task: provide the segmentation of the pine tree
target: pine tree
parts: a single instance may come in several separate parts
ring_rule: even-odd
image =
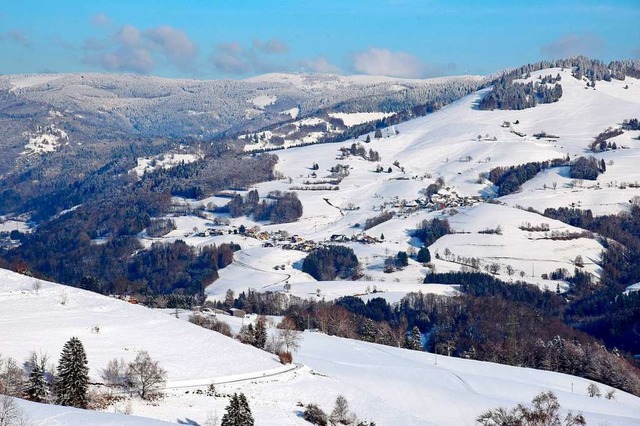
[[[421,333],[418,327],[414,326],[411,332],[411,334],[407,336],[405,343],[405,348],[409,349],[414,350],[422,351],[423,349],[421,341]]]
[[[88,375],[87,358],[83,345],[78,338],[73,337],[64,345],[57,369],[56,404],[81,408],[87,408],[87,392],[89,379]]]
[[[244,394],[242,393],[238,394],[234,393],[229,404],[226,408],[226,412],[223,416],[221,426],[254,426],[254,421],[248,403]]]
[[[239,410],[238,417],[238,426],[254,426],[254,420],[247,400],[244,394],[240,393],[238,396],[238,406]]]
[[[256,321],[254,336],[254,346],[259,347],[257,348],[263,349],[266,343],[267,338],[266,323],[266,318],[263,316],[259,316]]]
[[[416,260],[421,263],[427,263],[431,261],[431,257],[429,249],[423,246],[423,247],[418,250],[417,256]]]
[[[47,382],[45,376],[45,372],[43,367],[37,363],[33,367],[33,368],[29,376],[27,387],[27,392],[30,400],[36,402],[42,402],[46,400],[47,394]]]
[[[365,318],[362,324],[361,328],[361,332],[362,340],[368,342],[375,342],[376,332],[375,323],[370,318]]]

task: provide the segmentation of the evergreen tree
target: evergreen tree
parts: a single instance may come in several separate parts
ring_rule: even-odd
[[[45,371],[43,367],[39,363],[35,363],[31,372],[29,376],[27,387],[27,392],[30,400],[36,402],[44,402],[47,396],[48,386],[47,382],[45,378]]]
[[[370,135],[367,135],[365,142],[368,143],[372,142],[371,141],[371,139]]]
[[[87,391],[89,379],[88,375],[87,358],[83,345],[78,338],[74,337],[66,342],[63,348],[57,369],[56,404],[81,408],[87,408]]]
[[[382,134],[381,129],[377,129],[375,132],[374,137],[377,139],[382,138]]]
[[[226,408],[226,412],[223,416],[221,426],[254,426],[254,420],[252,416],[251,411],[245,396],[243,393],[238,394],[234,393],[229,404]]]
[[[411,334],[406,337],[405,348],[413,350],[423,351],[423,347],[421,341],[421,333],[418,327],[414,326],[411,332]]]
[[[363,341],[370,342],[374,342],[376,335],[376,330],[375,323],[369,318],[365,318],[362,324],[360,332]]]
[[[399,267],[403,267],[408,266],[408,257],[407,253],[403,251],[399,251],[397,254],[396,258],[396,262]]]
[[[430,252],[427,247],[422,246],[418,251],[416,260],[421,263],[427,263],[431,261],[431,257]]]
[[[254,346],[255,346],[261,349],[265,346],[267,338],[266,323],[266,318],[262,315],[257,318],[255,327],[254,338]]]

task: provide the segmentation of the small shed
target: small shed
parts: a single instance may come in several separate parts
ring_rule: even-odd
[[[244,310],[236,308],[231,308],[229,311],[232,316],[241,318],[245,317],[246,313]]]

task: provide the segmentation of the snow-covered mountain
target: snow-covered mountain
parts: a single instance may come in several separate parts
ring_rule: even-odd
[[[36,132],[37,127],[55,126],[67,133],[72,144],[140,137],[182,138],[190,137],[207,139],[225,134],[233,135],[243,130],[257,130],[271,124],[311,115],[319,111],[333,109],[340,112],[394,112],[429,102],[446,103],[478,87],[483,80],[482,76],[468,76],[421,80],[409,80],[363,76],[347,77],[318,74],[272,74],[245,80],[185,80],[129,75],[89,74],[57,74],[13,75],[0,77],[0,107],[3,126],[11,126],[15,134],[8,140],[3,140],[5,146],[26,145],[29,140],[25,133]]]
[[[366,300],[379,296],[394,304],[409,292],[427,292],[447,296],[458,294],[458,285],[422,284],[427,273],[485,269],[506,283],[518,280],[560,292],[570,285],[564,278],[553,278],[553,271],[578,267],[597,284],[603,274],[601,256],[609,242],[590,232],[540,214],[547,208],[578,207],[598,215],[625,212],[640,201],[636,162],[640,156],[640,130],[622,129],[624,121],[640,116],[640,79],[591,81],[567,68],[550,68],[521,75],[520,83],[538,82],[547,76],[561,76],[562,95],[557,101],[519,110],[480,110],[479,102],[492,88],[476,91],[426,116],[390,126],[346,141],[278,150],[277,179],[199,199],[172,197],[172,210],[159,216],[174,221],[177,228],[158,238],[144,231],[132,236],[147,250],[156,242],[172,243],[180,240],[195,247],[233,243],[242,247],[205,292],[210,301],[223,300],[230,288],[237,295],[248,290],[280,292],[309,299],[331,300],[352,294]],[[258,424],[306,424],[301,418],[302,405],[317,403],[328,412],[338,394],[345,395],[358,416],[381,425],[470,425],[487,408],[525,403],[542,391],[553,390],[565,410],[582,411],[590,424],[639,425],[640,399],[617,390],[615,400],[589,398],[586,393],[589,380],[557,373],[444,357],[305,331],[294,367],[282,367],[274,356],[158,311],[49,282],[36,292],[32,279],[0,269],[0,343],[0,355],[24,360],[31,350],[44,350],[55,359],[67,338],[77,335],[86,346],[92,378],[97,379],[110,358],[132,359],[144,349],[168,371],[169,380],[162,403],[154,406],[135,399],[131,402],[133,414],[173,422],[203,422],[212,411],[221,416],[229,399],[195,392],[212,383],[226,395],[240,390],[247,395]],[[94,75],[1,77],[4,99],[11,99],[4,120],[31,114],[18,99],[38,105],[49,126],[38,126],[26,134],[30,147],[22,158],[29,162],[36,152],[54,152],[74,143],[70,122],[81,123],[91,109],[91,129],[100,119],[127,134],[140,134],[168,123],[182,135],[221,131],[215,123],[230,119],[245,139],[256,138],[255,149],[274,147],[272,136],[340,121],[346,128],[385,116],[384,103],[396,94],[420,101],[434,87],[444,88],[460,83],[454,79],[422,81],[375,78],[271,74],[239,82],[202,82]],[[295,192],[303,207],[302,216],[294,222],[279,224],[256,220],[251,216],[232,217],[210,206],[224,206],[234,194],[244,195],[255,188],[261,200],[270,200],[285,192]],[[302,270],[302,262],[311,249],[337,243],[353,249],[363,267],[358,281],[318,281]],[[399,252],[415,252],[423,243],[410,234],[422,221],[447,218],[453,232],[429,243],[432,259],[429,266],[409,258],[407,267],[389,270],[386,262]],[[489,178],[491,170],[560,159],[560,164],[536,173],[516,191],[503,196]],[[198,161],[199,153],[140,156],[128,172],[138,178],[153,169]],[[572,162],[582,157],[594,157],[605,171],[594,180],[571,178]],[[616,135],[605,141],[617,148],[591,149],[597,136],[608,129]],[[79,242],[91,248],[109,241],[88,237]],[[226,318],[236,331],[249,319]],[[25,403],[24,411],[42,419],[39,409]],[[461,78],[465,85],[479,84],[477,79]],[[161,108],[157,116],[144,115],[155,108]]]
[[[576,256],[585,258],[585,270],[597,280],[599,272],[598,260],[603,247],[596,239],[579,229],[540,215],[548,207],[582,207],[600,215],[628,211],[633,196],[640,196],[635,165],[640,153],[639,131],[626,131],[613,139],[621,149],[593,153],[589,148],[595,137],[609,127],[620,128],[623,121],[637,116],[640,111],[640,81],[630,77],[623,81],[599,82],[596,89],[586,88],[586,81],[575,79],[569,69],[545,69],[531,74],[530,82],[549,74],[562,76],[563,97],[557,102],[518,111],[481,111],[476,104],[486,91],[475,92],[432,114],[384,129],[381,138],[375,138],[373,133],[337,144],[324,144],[278,151],[279,161],[276,167],[284,178],[254,186],[263,198],[273,191],[295,191],[304,206],[302,218],[293,223],[275,225],[255,222],[247,217],[231,218],[229,228],[258,226],[266,233],[287,232],[315,242],[329,241],[333,235],[350,240],[361,234],[385,238],[374,245],[348,241],[363,265],[363,273],[374,282],[320,284],[299,270],[305,252],[262,247],[264,240],[234,235],[202,237],[187,232],[195,226],[206,230],[208,220],[195,217],[176,218],[178,228],[160,240],[167,241],[181,239],[195,245],[236,241],[244,249],[235,255],[237,262],[220,272],[221,278],[206,290],[213,298],[222,299],[228,287],[238,292],[248,289],[282,290],[288,282],[293,294],[312,298],[320,287],[322,299],[363,293],[366,287],[386,290],[393,301],[400,295],[420,288],[427,268],[411,260],[408,267],[391,275],[383,272],[385,258],[400,251],[419,248],[420,242],[407,235],[424,219],[447,218],[456,233],[439,239],[430,248],[432,254],[440,254],[433,262],[438,272],[461,269],[465,259],[478,258],[481,268],[495,263],[501,267],[497,275],[506,280],[520,279],[553,290],[560,281],[540,278],[562,267],[572,272]],[[547,169],[524,184],[519,192],[496,198],[496,187],[485,178],[491,169],[567,157],[574,159],[581,156],[592,156],[607,163],[607,170],[594,181],[570,179],[567,166]],[[358,156],[343,154],[355,143],[380,154],[381,161],[368,161]],[[427,200],[421,191],[439,179],[445,181],[435,202],[425,208]],[[338,164],[347,165],[350,173],[338,183],[329,186],[331,168]],[[396,213],[391,219],[370,229],[363,230],[365,222],[384,211]],[[223,204],[225,199],[205,199],[192,205]],[[438,287],[434,291],[446,293],[452,290]],[[500,227],[501,233],[486,234]],[[537,137],[543,132],[554,137]],[[559,238],[565,233],[573,238]],[[284,270],[273,270],[281,264]]]

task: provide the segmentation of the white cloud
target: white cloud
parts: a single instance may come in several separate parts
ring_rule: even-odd
[[[596,56],[600,55],[604,47],[605,43],[601,37],[594,33],[586,33],[584,34],[568,34],[560,37],[550,43],[543,45],[540,49],[541,54],[548,58],[557,59],[580,55],[589,56]]]
[[[415,56],[405,52],[394,52],[387,49],[373,48],[369,48],[368,50],[356,53],[352,55],[352,67],[355,72],[371,75],[380,75],[405,78],[418,78],[423,76],[425,71],[425,65]]]
[[[161,27],[149,29],[144,32],[144,36],[153,44],[153,47],[159,49],[166,57],[169,62],[181,69],[191,69],[198,54],[198,50],[197,46],[183,31],[172,28],[168,26],[161,26]]]
[[[141,48],[133,48],[129,49],[119,49],[111,53],[104,54],[99,57],[99,62],[107,71],[120,71],[132,72],[142,74],[147,74],[153,71],[155,67],[155,60],[150,52]]]
[[[11,42],[19,45],[25,48],[31,48],[33,45],[31,41],[30,41],[22,30],[14,29],[15,30],[10,30],[5,33],[0,34],[0,40],[7,40]]]
[[[116,41],[121,44],[125,47],[132,48],[139,46],[141,42],[141,35],[140,31],[136,28],[130,25],[125,25],[120,28],[115,37]]]
[[[253,48],[258,51],[268,54],[281,54],[288,53],[289,49],[288,45],[282,41],[275,38],[273,38],[266,41],[262,41],[258,39],[253,41]]]
[[[334,74],[342,72],[339,67],[335,65],[331,64],[325,56],[322,55],[315,58],[301,61],[300,65],[304,71],[309,72]]]
[[[91,21],[92,25],[100,27],[101,26],[105,26],[111,24],[111,20],[106,14],[100,13],[93,16],[92,15]]]
[[[184,70],[189,70],[193,69],[198,53],[198,47],[188,36],[184,31],[167,26],[163,26],[147,29],[143,31],[131,25],[124,25],[119,28],[115,34],[107,38],[89,38],[85,40],[83,47],[85,53],[84,62],[98,66],[109,71],[147,74],[153,72],[159,60],[163,61],[177,68]]]
[[[262,73],[278,71],[284,71],[288,69],[286,61],[282,61],[273,62],[272,56],[286,54],[289,49],[285,43],[277,39],[271,39],[266,41],[254,40],[250,47],[244,47],[240,43],[234,42],[223,43],[216,46],[214,52],[209,56],[209,60],[218,71],[228,74],[232,74],[239,75],[251,73]]]

